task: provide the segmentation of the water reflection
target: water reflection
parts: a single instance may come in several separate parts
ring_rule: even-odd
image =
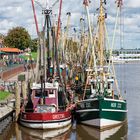
[[[13,137],[14,139],[16,134],[15,133],[15,125],[16,124],[12,123],[10,124],[9,124],[7,128],[4,130],[2,134],[0,134],[0,140],[13,140]],[[16,138],[16,140],[17,140],[17,139]]]
[[[128,127],[126,122],[125,124],[115,127],[111,129],[100,132],[98,129],[95,129],[91,127],[82,125],[78,125],[76,129],[77,133],[77,140],[86,140],[84,139],[93,140],[107,140],[105,139],[110,140],[127,140],[127,133]]]
[[[65,127],[60,129],[52,130],[39,130],[31,129],[24,127],[21,126],[16,123],[14,123],[8,127],[7,128],[3,133],[3,134],[0,135],[0,140],[67,140],[70,134],[71,126],[71,125]]]
[[[46,130],[39,130],[31,129],[24,127],[21,126],[16,123],[14,123],[6,129],[2,135],[0,135],[0,140],[87,140],[109,140],[127,140],[127,132],[128,128],[127,123],[124,124],[116,127],[109,130],[106,130],[101,132],[97,129],[95,129],[92,127],[82,125],[78,125],[72,129],[70,125],[66,127],[61,129],[51,130],[50,131]]]
[[[61,140],[66,138],[69,132],[68,130],[70,130],[71,125],[70,125],[68,126],[67,126],[63,128],[51,130],[39,130],[31,129],[24,127],[20,126],[19,129],[21,132],[21,134],[22,140],[41,140],[39,139],[44,140]]]

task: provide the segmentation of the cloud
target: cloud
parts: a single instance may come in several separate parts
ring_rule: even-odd
[[[6,34],[8,31],[10,29],[17,26],[22,26],[27,29],[31,36],[34,37],[36,36],[36,31],[31,2],[31,0],[5,0],[0,3],[0,33]],[[129,38],[133,42],[129,42],[129,44],[140,44],[140,38],[138,41],[138,37],[140,29],[140,13],[139,8],[140,10],[140,4],[139,0],[126,0],[128,1],[123,1],[122,14],[124,24],[124,28],[123,31],[125,36]],[[70,25],[70,29],[73,34],[73,28],[76,28],[77,32],[80,31],[80,19],[82,16],[85,20],[85,25],[87,25],[87,21],[86,12],[83,4],[83,0],[63,0],[62,11],[61,19],[62,23],[62,28],[66,27],[67,19],[68,18],[66,14],[67,12],[71,12]],[[107,5],[105,6],[107,14],[108,14],[107,23],[109,31],[109,34],[113,32],[116,15],[116,6],[114,1],[107,1]],[[44,16],[42,14],[42,9],[41,7],[46,7],[46,2],[48,1],[50,5],[54,4],[56,0],[35,0],[37,1],[35,4],[36,11],[39,28],[41,31],[44,20]],[[90,15],[92,26],[93,24],[95,28],[96,26],[98,12],[97,9],[99,6],[99,1],[94,1],[92,0],[89,6]],[[53,21],[56,22],[58,17],[59,6],[59,2],[58,2],[52,7],[53,13]],[[38,5],[39,2],[41,6]],[[131,38],[129,37],[133,34]],[[127,40],[126,43],[127,45]]]
[[[128,1],[123,3],[126,4],[126,7],[136,8],[140,8],[140,1],[138,0],[126,0]]]

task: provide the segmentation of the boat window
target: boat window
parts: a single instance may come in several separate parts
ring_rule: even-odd
[[[96,84],[94,82],[93,84],[93,89],[97,88],[96,87]]]
[[[49,94],[53,94],[53,90],[50,90]]]
[[[38,113],[46,112],[50,113],[51,112],[52,113],[56,111],[56,107],[51,105],[50,106],[42,105],[38,105],[36,109]]]
[[[111,87],[111,84],[109,82],[108,84],[108,89],[112,88]]]
[[[39,89],[35,91],[35,95],[36,97],[40,97],[42,94],[41,93],[41,89],[40,91]]]
[[[49,97],[55,97],[56,90],[51,89],[50,91],[49,89]]]
[[[47,91],[49,90],[45,91],[44,95],[47,97],[48,97],[48,95],[49,91]]]

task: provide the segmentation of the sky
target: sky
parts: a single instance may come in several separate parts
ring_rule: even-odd
[[[14,27],[21,26],[25,28],[28,31],[32,38],[34,38],[37,36],[33,14],[31,2],[31,0],[5,0],[0,2],[0,33],[6,35],[10,29]],[[120,36],[118,32],[116,35],[116,48],[130,48],[134,49],[136,48],[140,48],[140,1],[138,0],[123,0],[122,12],[121,16],[122,18],[121,35],[122,35],[121,39],[121,43],[119,43],[118,44]],[[75,28],[77,32],[80,32],[80,18],[82,17],[86,19],[85,9],[84,8],[83,4],[83,0],[63,0],[62,9],[62,14],[61,18],[62,24],[62,28],[66,27],[67,17],[66,13],[71,11],[70,25],[71,35],[75,34],[73,29]],[[106,0],[107,4],[104,6],[106,10],[107,15],[106,23],[110,42],[111,42],[113,33],[114,26],[116,15],[116,7],[115,0]],[[44,15],[42,15],[42,9],[46,7],[46,6],[51,7],[54,3],[57,0],[36,0],[35,5],[35,6],[39,28],[40,31],[44,22]],[[96,10],[99,6],[99,0],[91,0],[91,2],[89,6],[90,15],[92,26],[96,28],[96,20],[98,15],[98,11]],[[59,2],[57,2],[54,7],[52,7],[52,19],[55,23],[57,20],[58,14]]]

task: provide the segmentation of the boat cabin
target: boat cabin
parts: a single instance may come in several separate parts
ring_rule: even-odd
[[[32,94],[31,96],[33,104],[35,111],[40,112],[54,112],[58,111],[58,83],[47,83],[43,84],[46,86],[42,88],[44,89],[42,91],[41,86],[41,84],[38,84],[34,83],[32,89]]]
[[[111,77],[107,78],[107,79],[103,86],[104,86],[104,94],[107,94],[104,96],[110,96],[111,97],[112,96],[113,86],[114,81],[113,77]],[[90,81],[89,82],[91,86],[91,90],[90,88],[91,92],[91,97],[94,97],[99,90],[100,89],[99,82],[100,84],[100,79],[97,80],[92,78],[88,80]]]

